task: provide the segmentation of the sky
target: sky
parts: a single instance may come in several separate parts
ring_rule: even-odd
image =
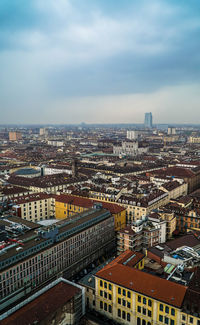
[[[0,124],[17,123],[65,124],[78,123],[143,123],[145,112],[152,111],[154,123],[200,123],[200,0],[60,0],[0,0]]]

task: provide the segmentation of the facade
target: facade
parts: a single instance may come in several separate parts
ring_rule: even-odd
[[[185,214],[181,212],[176,214],[176,218],[177,220],[176,225],[176,229],[181,232],[185,232],[192,229],[197,230],[199,230],[200,228],[200,210],[190,210]]]
[[[134,267],[134,260],[135,256],[134,252],[127,251],[95,274],[95,285],[96,305],[95,309],[107,317],[112,319],[121,324],[148,325],[158,325],[165,324],[174,325],[191,324],[200,325],[200,308],[196,314],[191,312],[191,307],[184,308],[185,296],[188,291],[188,287],[148,273]],[[197,308],[200,307],[198,303]],[[191,301],[189,304],[192,306]]]
[[[65,194],[63,194],[59,196],[56,196],[55,201],[55,213],[56,219],[64,219],[81,212],[86,211],[92,207],[95,202],[101,204],[103,208],[104,208],[110,211],[114,218],[115,226],[115,230],[117,231],[123,228],[126,224],[126,209],[115,203],[103,202],[99,202],[95,200],[92,200],[88,198],[81,197]]]
[[[44,166],[43,169],[44,175],[49,175],[58,174],[65,173],[69,175],[73,174],[72,173],[71,169],[64,168],[58,167]]]
[[[196,144],[200,143],[200,137],[198,137],[190,136],[189,139],[189,143],[198,143]]]
[[[172,238],[172,235],[173,233],[176,229],[177,220],[175,214],[172,212],[170,212],[159,210],[159,212],[158,212],[160,216],[166,223],[166,238],[168,239]]]
[[[132,140],[137,140],[138,139],[138,135],[139,135],[138,131],[132,130],[128,130],[127,133],[127,139]]]
[[[48,141],[48,145],[49,145],[57,147],[63,147],[64,146],[64,142],[59,140],[50,140]]]
[[[171,181],[164,184],[160,187],[160,189],[169,194],[169,199],[175,199],[181,196],[183,196],[187,195],[188,189],[188,184],[184,182],[181,183],[175,180],[176,181]]]
[[[145,128],[152,128],[152,114],[150,111],[149,113],[145,113],[145,117],[144,122]]]
[[[35,194],[31,194],[13,199],[13,204],[14,204],[13,208],[16,212],[16,215],[22,218],[22,219],[34,222],[42,221],[51,218],[55,217],[55,201],[54,196],[43,193],[33,193]]]
[[[54,174],[31,178],[16,176],[11,176],[9,179],[9,183],[13,185],[21,186],[29,189],[33,191],[34,192],[44,192],[57,194],[55,193],[60,192],[67,190],[67,189],[71,184],[75,185],[76,184],[81,184],[85,182],[87,178],[83,176],[81,177],[77,177],[75,178],[70,175],[68,175],[65,173],[62,173],[58,174]]]
[[[55,225],[48,227],[42,227],[35,230],[31,230],[26,234],[21,234],[18,241],[11,245],[5,245],[1,247],[0,262],[0,297],[1,301],[0,310],[2,310],[29,294],[34,290],[41,287],[47,282],[64,273],[66,278],[70,278],[96,259],[105,254],[113,249],[115,240],[114,231],[114,219],[107,210],[101,209],[98,205],[95,208],[73,217],[68,220],[61,221]]]
[[[168,127],[168,135],[175,135],[176,133],[176,128],[174,127]]]
[[[166,222],[161,219],[161,220],[157,217],[153,216],[147,220],[141,220],[134,223],[130,225],[118,232],[117,239],[117,249],[119,255],[126,250],[139,251],[143,250],[150,247],[157,245],[166,241]]]
[[[123,195],[117,200],[117,203],[122,206],[126,208],[127,212],[127,223],[131,223],[131,222],[139,220],[147,216],[153,210],[157,209],[161,206],[167,204],[169,201],[168,193],[166,193],[160,190],[153,193],[146,197],[140,198],[139,199],[135,197],[130,198],[130,197]]]
[[[9,133],[9,140],[12,141],[17,141],[22,139],[22,136],[20,132],[18,132],[14,131],[16,132],[12,131],[10,132]]]
[[[40,136],[44,136],[48,135],[48,129],[44,128],[40,128],[39,132]]]
[[[119,156],[122,155],[132,156],[136,156],[138,153],[138,142],[136,141],[123,141],[121,146],[114,146],[113,149],[113,153]]]

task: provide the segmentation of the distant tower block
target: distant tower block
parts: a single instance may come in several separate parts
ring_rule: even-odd
[[[145,113],[145,117],[144,124],[145,128],[149,128],[150,130],[152,127],[152,114],[150,111],[149,113]]]
[[[127,139],[133,140],[137,140],[138,138],[138,131],[132,130],[127,130]]]
[[[11,131],[10,133],[9,131],[9,140],[12,141],[17,141],[22,139],[22,136],[20,132],[16,132],[15,130],[15,132]]]
[[[168,127],[168,135],[175,135],[176,133],[176,128],[174,127]]]
[[[78,176],[78,172],[77,167],[78,163],[76,159],[75,158],[72,162],[72,177],[77,177]]]

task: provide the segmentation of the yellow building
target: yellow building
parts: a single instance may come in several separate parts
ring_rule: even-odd
[[[160,188],[163,191],[167,193],[168,193],[169,197],[169,201],[171,199],[175,199],[179,197],[187,195],[188,189],[188,184],[184,182],[185,183],[180,184],[179,182],[175,180],[176,181],[171,181],[162,185]]]
[[[200,309],[197,314],[189,311],[191,310],[188,306],[188,301],[185,301],[186,292],[188,292],[188,287],[165,279],[145,272],[136,268],[134,260],[136,256],[134,252],[126,251],[99,271],[95,274],[95,295],[96,297],[95,308],[98,312],[102,313],[107,317],[113,319],[120,324],[149,325],[155,324],[159,325],[163,324],[174,325],[191,324],[200,325]],[[189,308],[188,312],[186,308]]]
[[[196,136],[197,137],[193,136],[190,136],[189,139],[189,143],[200,143],[200,137]]]
[[[110,213],[114,216],[115,226],[115,230],[117,231],[122,229],[126,224],[126,209],[118,205],[118,204],[106,202],[101,202],[87,198],[83,197],[75,196],[68,194],[64,194],[57,196],[55,200],[55,211],[56,219],[64,219],[73,215],[77,213],[79,213],[92,208],[95,203],[97,203],[102,204],[103,208],[104,208],[110,211]]]
[[[160,190],[157,191],[157,192],[147,197],[139,198],[131,198],[128,196],[123,195],[118,199],[117,204],[121,205],[122,207],[126,208],[127,214],[127,221],[130,222],[139,220],[146,216],[153,210],[157,209],[161,206],[166,204],[169,202],[169,198],[168,193],[166,193]]]
[[[158,212],[162,219],[166,221],[166,235],[167,239],[170,239],[171,238],[173,233],[176,229],[176,226],[177,220],[175,215],[174,212],[170,212],[160,211]]]

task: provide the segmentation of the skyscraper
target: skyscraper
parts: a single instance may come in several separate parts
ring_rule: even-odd
[[[152,114],[150,111],[149,113],[145,113],[145,118],[144,122],[145,128],[152,128]]]

